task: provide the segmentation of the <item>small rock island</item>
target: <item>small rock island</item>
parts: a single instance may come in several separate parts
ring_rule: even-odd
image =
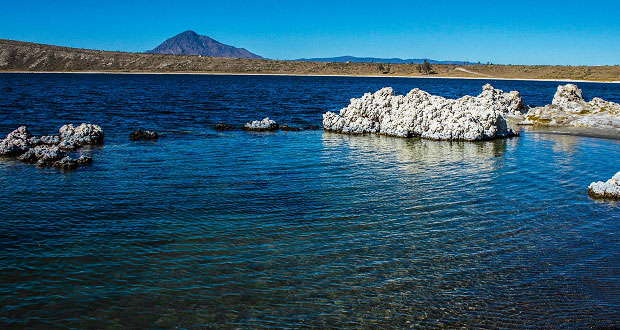
[[[606,101],[600,98],[595,98],[588,102],[585,101],[582,95],[582,90],[573,84],[559,85],[552,101],[552,104],[541,107],[532,108],[525,116],[523,121],[518,124],[525,125],[547,126],[560,127],[584,127],[605,129],[620,130],[620,104],[612,102]]]
[[[156,140],[159,138],[159,134],[156,132],[142,129],[138,129],[130,134],[130,140],[134,141],[145,140]]]
[[[83,155],[76,159],[67,155],[67,151],[74,151],[79,148],[88,145],[102,145],[105,137],[101,126],[83,123],[76,127],[71,124],[62,126],[59,130],[59,135],[54,135],[37,137],[32,135],[28,130],[26,126],[22,126],[7,135],[5,139],[0,142],[0,156],[15,157],[24,162],[35,163],[40,166],[49,166],[65,170],[69,170],[77,168],[78,166],[92,163],[92,158]]]
[[[257,120],[250,122],[246,123],[243,129],[249,131],[276,131],[279,127],[279,125],[275,122],[277,121],[272,120],[267,117],[261,120]]]
[[[518,116],[527,111],[519,92],[514,91],[506,93],[486,83],[481,94],[475,97],[469,95],[456,99],[448,99],[428,93],[417,88],[404,95],[396,95],[391,87],[386,87],[372,94],[367,93],[360,98],[352,98],[349,106],[341,110],[339,114],[328,112],[323,115],[324,130],[350,134],[361,134],[370,133],[401,137],[419,137],[435,140],[461,140],[472,141],[508,137],[518,134],[508,126],[505,117],[509,115]]]
[[[600,181],[591,183],[588,188],[588,192],[590,196],[594,198],[607,199],[620,200],[620,172],[617,172],[612,178],[605,182]]]

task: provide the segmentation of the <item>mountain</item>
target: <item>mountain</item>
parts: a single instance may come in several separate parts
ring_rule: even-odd
[[[471,62],[465,61],[440,61],[428,59],[411,59],[389,58],[391,59],[384,58],[362,57],[344,56],[339,57],[323,58],[306,58],[298,59],[295,61],[323,62],[336,62],[343,63],[347,62],[358,63],[372,63],[370,62],[379,63],[409,64],[410,63],[416,64],[423,63],[425,60],[431,64],[444,64],[465,65],[469,65],[476,64]]]
[[[207,36],[199,35],[193,31],[185,31],[165,41],[154,49],[146,52],[148,53],[157,54],[192,55],[198,55],[214,57],[242,58],[257,59],[262,59],[262,57],[250,52],[245,49],[223,44]]]

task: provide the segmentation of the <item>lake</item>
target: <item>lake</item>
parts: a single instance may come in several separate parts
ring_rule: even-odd
[[[592,200],[586,192],[590,182],[609,179],[620,170],[620,140],[583,137],[527,131],[514,138],[484,142],[445,142],[377,136],[350,136],[318,131],[262,133],[213,130],[215,123],[241,124],[266,117],[294,126],[321,125],[321,114],[348,106],[349,99],[390,85],[400,94],[416,87],[448,98],[478,94],[487,81],[500,90],[519,90],[528,106],[550,104],[558,82],[386,78],[190,75],[45,74],[0,74],[0,136],[24,124],[35,135],[54,134],[63,124],[88,122],[101,125],[105,133],[105,145],[81,150],[95,159],[93,164],[69,173],[0,158],[0,328],[118,329],[123,328],[458,328],[584,328],[620,325],[620,213],[617,203]],[[620,103],[620,84],[579,83],[587,100],[596,97]],[[157,142],[131,142],[128,133],[141,127],[160,132]]]

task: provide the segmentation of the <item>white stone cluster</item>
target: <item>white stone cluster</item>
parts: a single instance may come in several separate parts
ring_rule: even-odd
[[[620,199],[620,172],[617,172],[612,178],[605,182],[600,181],[591,183],[588,189],[589,194],[594,198],[613,199]]]
[[[279,126],[275,121],[270,119],[267,117],[259,121],[260,120],[258,120],[246,123],[244,127],[245,130],[260,131],[272,131],[277,130]]]
[[[0,142],[0,156],[8,156],[15,157],[24,162],[35,163],[40,166],[51,166],[63,169],[73,169],[80,165],[92,163],[92,159],[82,155],[79,159],[74,159],[67,155],[65,151],[74,150],[85,145],[98,145],[103,143],[104,136],[103,131],[98,125],[86,124],[82,124],[77,127],[70,124],[61,127],[57,136],[44,136],[38,137],[34,136],[27,130],[26,126],[22,126],[7,135],[7,137]]]
[[[100,126],[91,124],[82,123],[82,124],[76,127],[72,124],[62,126],[59,131],[60,142],[59,147],[63,149],[71,150],[86,145],[97,145],[103,143],[104,136],[103,131]]]
[[[586,102],[582,95],[582,90],[573,84],[559,85],[553,99],[552,104],[531,109],[525,116],[525,119],[519,124],[526,125],[553,126],[559,126],[588,127],[606,129],[620,129],[620,104],[612,102],[606,101],[600,98],[594,98],[591,102]]]
[[[477,97],[467,96],[457,99],[448,99],[430,94],[417,88],[404,95],[396,95],[391,87],[386,87],[372,94],[368,93],[360,98],[352,98],[349,106],[341,110],[339,114],[328,112],[323,115],[323,125],[325,130],[351,134],[375,133],[401,137],[419,136],[425,138],[437,140],[485,140],[516,135],[514,131],[508,127],[504,116],[520,116],[527,110],[518,91],[506,93],[487,84],[483,88],[483,92]]]

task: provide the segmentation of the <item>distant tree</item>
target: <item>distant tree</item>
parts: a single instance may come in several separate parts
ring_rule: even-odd
[[[418,64],[418,70],[420,73],[427,74],[434,73],[433,70],[432,65],[425,60],[424,61],[422,64]]]
[[[391,70],[391,66],[390,64],[384,65],[380,63],[377,66],[378,71],[384,74],[389,74]]]

